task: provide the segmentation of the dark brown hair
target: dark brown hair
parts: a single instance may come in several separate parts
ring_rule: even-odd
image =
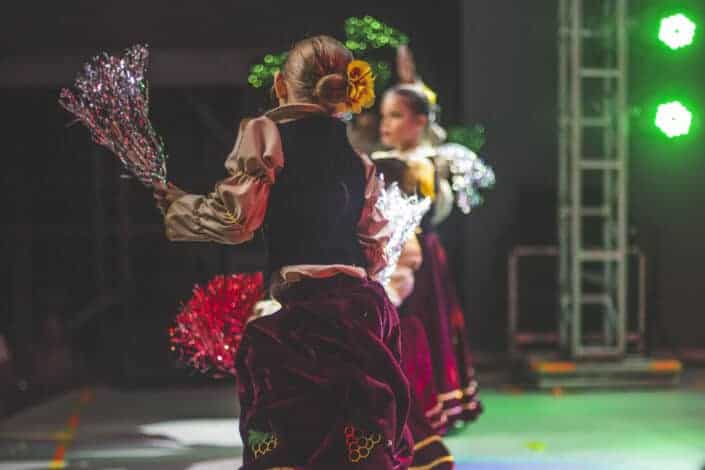
[[[424,94],[413,87],[405,84],[397,85],[390,88],[384,95],[393,94],[402,98],[413,114],[426,116],[430,118],[432,109],[428,100]]]
[[[344,45],[332,37],[322,35],[305,39],[296,43],[289,52],[281,72],[295,101],[320,104],[330,111],[334,110],[338,104],[345,102],[347,95],[347,66],[353,59],[352,54]]]

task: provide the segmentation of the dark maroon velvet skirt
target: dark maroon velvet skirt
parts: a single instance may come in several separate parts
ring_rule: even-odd
[[[310,469],[405,469],[411,461],[412,439],[406,423],[410,404],[409,385],[400,364],[400,331],[398,313],[378,283],[340,275],[333,278],[304,280],[283,291],[279,300],[284,307],[279,312],[253,321],[247,325],[236,359],[239,398],[241,404],[240,431],[244,444],[243,469],[263,469],[280,466]]]
[[[414,442],[414,454],[411,468],[432,468],[436,470],[450,470],[454,468],[453,459],[449,451],[445,446],[439,434],[432,427],[425,415],[425,410],[428,405],[436,403],[438,396],[433,377],[429,346],[423,326],[420,320],[414,316],[404,316],[400,319],[402,339],[402,367],[411,385],[411,404],[408,423]]]
[[[406,324],[408,316],[417,318],[422,327],[430,354],[428,359],[423,358],[423,346],[418,327],[414,334],[407,333],[403,335],[403,342],[411,341],[418,350],[409,356],[416,355],[416,365],[403,365],[410,377],[412,389],[421,402],[427,418],[435,431],[442,434],[453,427],[475,419],[483,409],[477,395],[477,387],[463,319],[463,314],[447,264],[446,254],[437,235],[430,231],[420,236],[423,258],[422,264],[415,276],[415,288],[401,308],[402,322]],[[433,383],[419,377],[419,373],[406,370],[415,368],[430,369]]]

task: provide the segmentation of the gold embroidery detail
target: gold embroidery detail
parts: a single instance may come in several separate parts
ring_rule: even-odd
[[[231,225],[239,225],[239,221],[237,217],[226,207],[224,207],[224,211],[223,218],[225,222]]]
[[[435,442],[441,442],[442,440],[441,436],[436,435],[432,435],[416,443],[413,448],[414,452],[416,452],[426,447]]]
[[[278,446],[278,438],[275,434],[250,430],[248,434],[248,443],[254,455],[255,459],[257,459],[275,450]]]
[[[455,390],[448,392],[440,394],[438,394],[438,399],[443,402],[446,401],[450,400],[455,399],[459,400],[463,398],[463,392],[459,389],[455,389]]]
[[[430,470],[444,463],[451,463],[455,461],[452,456],[448,455],[448,456],[441,457],[437,459],[426,465],[409,467],[409,470]]]
[[[357,463],[369,457],[375,446],[379,445],[382,441],[382,435],[379,433],[368,433],[356,428],[351,425],[349,425],[344,427],[344,433],[348,450],[348,458],[351,463]]]

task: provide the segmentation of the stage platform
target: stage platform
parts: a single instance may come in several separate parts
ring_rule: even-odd
[[[683,367],[681,362],[671,357],[659,358],[650,358],[639,356],[628,356],[621,360],[589,360],[580,361],[566,360],[555,354],[528,354],[515,361],[515,376],[518,382],[544,389],[563,388],[604,388],[602,389],[665,387],[675,386],[679,383]]]
[[[705,379],[695,377],[677,388],[668,390],[574,392],[558,389],[545,392],[506,387],[482,391],[486,411],[479,421],[445,439],[455,455],[458,470],[602,470],[702,470],[705,466]],[[239,466],[242,445],[237,432],[237,409],[233,384],[216,384],[210,387],[119,390],[101,387],[77,390],[17,414],[0,423],[0,470],[56,469],[149,470],[163,469],[196,470],[233,470]]]

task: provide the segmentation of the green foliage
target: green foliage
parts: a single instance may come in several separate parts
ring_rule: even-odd
[[[345,44],[356,56],[363,55],[367,52],[385,47],[390,47],[395,48],[408,43],[410,38],[396,29],[370,16],[365,16],[361,18],[357,17],[348,18],[345,22],[345,27],[346,39]]]
[[[282,67],[286,60],[288,52],[284,52],[277,54],[266,54],[262,62],[252,66],[248,78],[248,83],[255,88],[259,88],[271,86],[273,83],[273,78],[276,72]]]
[[[471,126],[452,126],[447,129],[448,134],[447,141],[463,145],[475,152],[479,152],[484,145],[486,139],[484,126],[478,124]]]

